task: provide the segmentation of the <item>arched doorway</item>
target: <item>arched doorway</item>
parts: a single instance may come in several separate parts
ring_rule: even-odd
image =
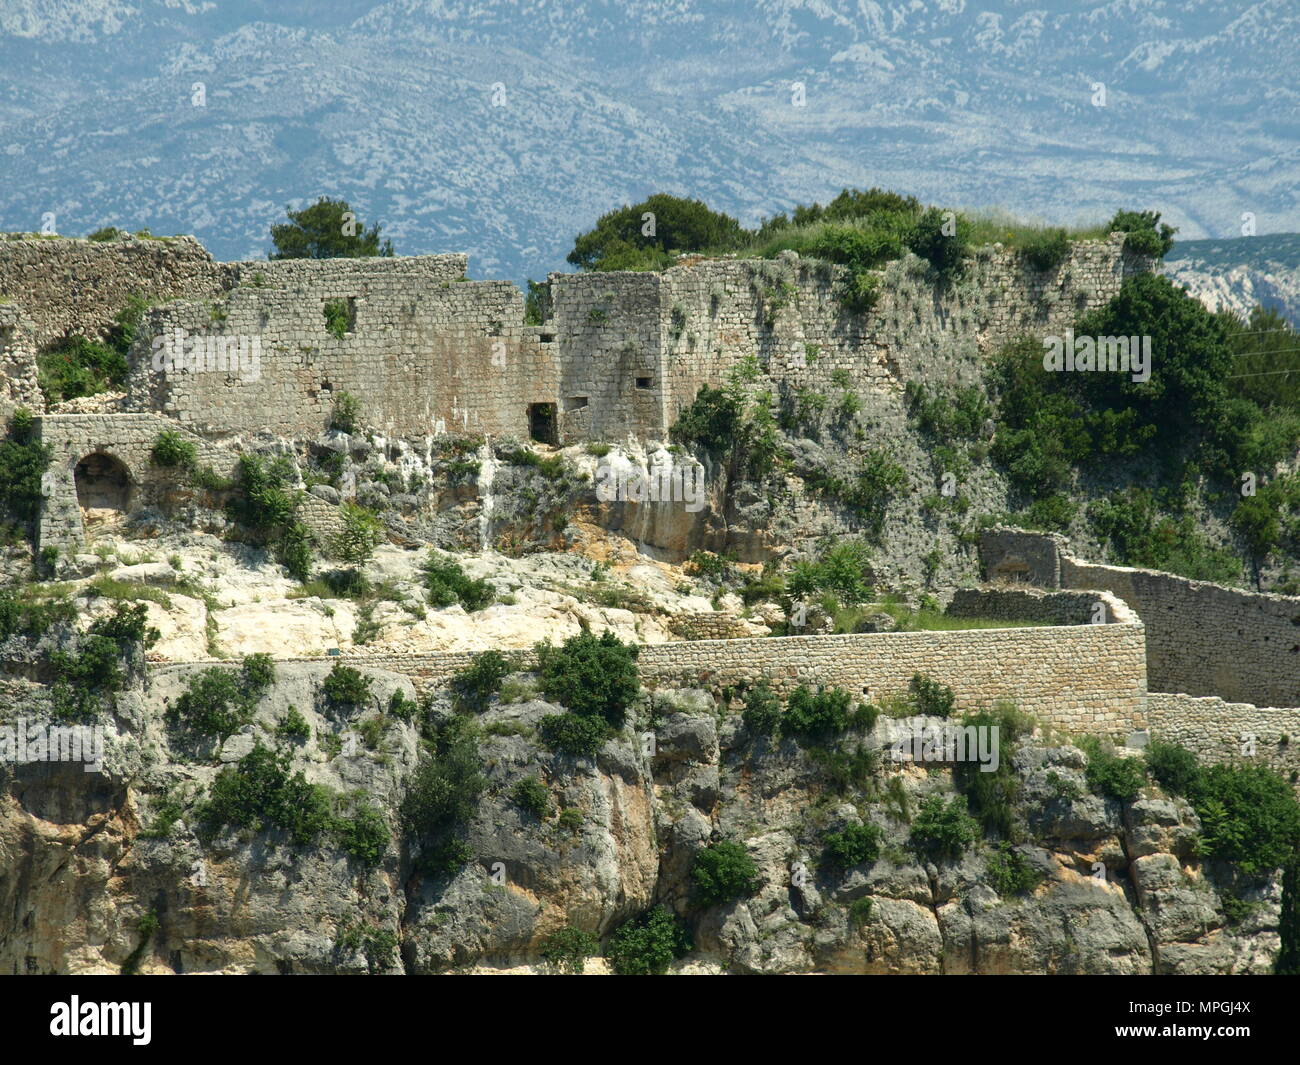
[[[88,534],[97,526],[116,525],[123,521],[131,508],[134,492],[131,476],[125,464],[114,456],[99,451],[80,459],[75,468],[74,475],[77,498],[82,512],[83,523]]]

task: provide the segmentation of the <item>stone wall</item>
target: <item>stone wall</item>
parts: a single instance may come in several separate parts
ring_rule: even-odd
[[[1254,593],[1150,570],[1087,563],[1069,555],[1062,537],[999,528],[981,538],[981,559],[986,575],[1014,575],[1050,587],[1109,590],[1135,610],[1146,625],[1149,684],[1152,690],[1210,696],[1262,706],[1300,705],[1300,597]]]
[[[533,404],[555,404],[557,432],[566,440],[639,436],[660,439],[703,384],[720,385],[739,362],[752,358],[777,396],[794,389],[831,392],[844,371],[855,390],[888,391],[913,378],[972,380],[990,349],[1025,332],[1063,329],[1079,313],[1106,303],[1127,275],[1150,268],[1150,261],[1125,254],[1118,233],[1109,240],[1077,243],[1059,268],[1037,272],[997,246],[978,250],[961,281],[938,287],[913,255],[883,268],[878,306],[868,314],[847,314],[837,297],[845,270],[788,253],[776,261],[690,258],[662,273],[553,274],[544,290],[545,324],[524,326],[522,294],[508,281],[465,281],[465,255],[217,264],[192,237],[95,241],[37,237],[0,241],[0,295],[24,307],[36,348],[71,332],[102,335],[133,292],[165,304],[151,311],[132,357],[131,409],[160,412],[208,435],[265,427],[283,433],[316,432],[325,421],[337,391],[348,390],[367,400],[368,421],[386,433],[421,436],[441,431],[528,436]],[[260,371],[256,381],[224,371],[159,373],[153,364],[153,339],[182,336],[259,344]],[[325,329],[325,301],[345,300],[356,320],[342,338]]]
[[[1009,699],[1047,725],[1076,732],[1121,736],[1146,724],[1145,654],[1141,623],[1127,623],[1012,629],[707,640],[641,646],[638,662],[643,682],[650,688],[697,686],[717,691],[730,686],[766,682],[785,695],[800,684],[838,686],[869,700],[904,692],[913,674],[923,673],[954,688],[961,711]],[[425,655],[380,655],[322,661],[323,670],[331,661],[409,675],[422,685],[440,685],[470,664],[475,652],[448,652]],[[530,652],[524,654],[525,669],[532,664]],[[157,670],[190,668],[174,664]]]
[[[1141,622],[1140,617],[1117,597],[1107,592],[1075,591],[1051,591],[997,587],[986,587],[978,589],[963,589],[956,591],[945,612],[955,617],[976,618],[1040,623],[1046,625],[1073,625]]]
[[[1300,708],[1257,707],[1249,704],[1228,702],[1213,696],[1198,697],[1184,694],[1150,692],[1148,704],[1148,725],[1154,737],[1184,746],[1209,762],[1263,762],[1289,775],[1300,770]]]
[[[722,640],[766,635],[768,628],[760,622],[749,621],[731,611],[718,611],[674,614],[666,623],[669,631],[685,640]]]
[[[78,497],[75,472],[80,461],[94,455],[108,456],[123,466],[129,483],[130,501],[125,514],[153,501],[156,490],[175,484],[175,473],[158,468],[151,460],[151,451],[159,433],[164,430],[178,431],[175,423],[156,414],[79,414],[45,415],[35,420],[36,437],[52,449],[52,460],[43,481],[44,502],[37,532],[37,547],[58,546],[76,551],[87,539]],[[208,465],[224,476],[233,472],[237,455],[197,436],[185,434],[194,443],[200,465]]]
[[[550,321],[561,355],[565,438],[616,438],[629,433],[660,440],[703,385],[720,385],[740,362],[752,359],[760,371],[760,384],[779,396],[801,388],[832,395],[845,373],[853,389],[891,392],[913,379],[973,382],[991,350],[1021,335],[1065,330],[1077,315],[1106,304],[1128,275],[1149,270],[1151,261],[1122,252],[1122,233],[1107,240],[1076,243],[1066,261],[1052,271],[1031,270],[1018,255],[995,247],[980,249],[957,284],[940,287],[928,275],[925,263],[911,255],[880,270],[880,298],[870,314],[847,314],[838,297],[845,269],[788,253],[776,260],[690,259],[661,273],[552,274],[549,280]]]
[[[77,465],[88,456],[103,455],[121,463],[129,480],[130,496],[124,516],[159,501],[161,495],[179,484],[178,471],[158,467],[150,456],[160,431],[178,432],[195,446],[198,463],[227,478],[236,472],[239,452],[193,434],[158,414],[80,414],[46,415],[36,418],[35,429],[38,438],[53,449],[51,462],[43,482],[44,501],[37,529],[37,547],[57,546],[74,553],[88,542],[76,479]],[[297,515],[322,547],[327,547],[331,538],[343,528],[340,507],[313,496],[302,495]]]
[[[156,410],[209,437],[264,429],[284,435],[315,435],[325,428],[338,395],[346,390],[362,401],[362,422],[390,435],[429,436],[440,432],[529,436],[529,404],[556,402],[560,378],[554,349],[537,328],[523,326],[523,295],[508,281],[464,281],[465,256],[447,255],[391,259],[294,261],[236,264],[234,289],[218,301],[172,303],[150,312],[133,353],[128,403],[135,409]],[[351,321],[341,337],[327,329],[326,304],[332,300],[347,308]],[[198,349],[204,351],[205,365],[195,363]]]
[[[39,388],[36,361],[34,329],[30,320],[18,305],[0,302],[0,432],[15,409],[22,406],[38,414],[44,407],[44,400]]]
[[[60,337],[76,333],[102,338],[133,293],[156,301],[218,295],[230,285],[231,268],[214,261],[206,249],[191,236],[160,239],[125,239],[97,243],[82,239],[47,237],[0,239],[0,301],[6,298],[22,306],[32,323],[35,346],[39,348]]]

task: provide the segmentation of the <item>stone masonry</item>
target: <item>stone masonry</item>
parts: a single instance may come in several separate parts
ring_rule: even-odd
[[[144,239],[130,238],[101,242],[55,237],[26,236],[20,239],[0,239],[0,302],[10,301],[21,306],[33,324],[35,347],[42,348],[54,340],[74,334],[103,338],[133,293],[155,301],[220,295],[231,283],[230,267],[216,262],[195,238],[188,236]]]
[[[1125,736],[1131,728],[1145,726],[1146,696],[1143,624],[1116,601],[1111,603],[1124,620],[1113,623],[952,631],[706,640],[641,646],[637,665],[647,688],[703,687],[719,692],[728,687],[764,682],[786,696],[799,684],[839,686],[868,701],[906,692],[911,676],[920,672],[952,686],[961,710],[989,706],[1001,699],[1011,700],[1049,726],[1084,733]],[[427,655],[375,656],[334,659],[353,666],[398,672],[413,677],[420,685],[441,684],[471,663],[474,652],[447,652]],[[188,667],[171,665],[155,667],[157,672]],[[524,655],[525,667],[532,665],[531,653]]]
[[[1269,706],[1300,706],[1300,597],[1255,593],[1149,570],[1089,563],[1070,555],[1064,537],[1001,527],[986,532],[979,548],[986,577],[1019,580],[1046,588],[1106,589],[1134,608],[1146,625],[1149,680],[1151,690],[1177,692]]]
[[[972,380],[989,351],[1022,334],[1065,329],[1079,313],[1105,304],[1132,273],[1150,270],[1150,261],[1124,253],[1122,233],[1106,240],[1075,243],[1066,262],[1049,271],[1033,271],[1017,254],[995,246],[977,249],[963,278],[951,285],[936,284],[922,261],[910,255],[879,270],[881,296],[871,313],[848,313],[837,298],[844,269],[787,253],[777,260],[687,258],[662,273],[552,274],[543,289],[544,323],[525,326],[523,295],[508,281],[467,281],[465,255],[217,264],[193,239],[92,241],[39,238],[0,241],[0,296],[15,300],[30,319],[36,350],[73,331],[102,336],[132,292],[155,301],[132,353],[129,410],[160,413],[208,436],[257,428],[288,434],[320,431],[339,392],[350,391],[365,403],[367,421],[388,434],[419,438],[443,433],[531,435],[548,443],[636,436],[660,440],[702,386],[722,384],[737,365],[753,361],[761,385],[778,396],[797,388],[826,392],[844,378],[870,402],[872,393],[900,389],[908,380]],[[201,344],[210,352],[257,346],[257,375],[231,371],[219,353],[195,370],[194,350]],[[326,328],[326,304],[335,301],[346,308],[347,328],[338,336]],[[189,363],[158,356],[162,343],[191,356]]]

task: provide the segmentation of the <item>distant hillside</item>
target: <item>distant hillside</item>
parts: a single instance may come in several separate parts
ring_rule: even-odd
[[[1252,237],[1182,241],[1176,243],[1165,261],[1165,273],[1213,310],[1226,307],[1244,315],[1257,304],[1277,310],[1300,327],[1300,233],[1281,233]]]
[[[1157,209],[1188,238],[1207,234],[1248,170],[1251,206],[1274,227],[1298,229],[1293,73],[1300,12],[1293,0],[1233,5],[1211,0],[1092,0],[872,3],[849,0],[571,0],[478,0],[474,4],[402,0],[224,0],[219,4],[169,0],[13,0],[0,4],[0,230],[34,230],[48,220],[62,233],[81,236],[105,225],[196,235],[221,259],[263,256],[287,203],[346,196],[366,221],[380,221],[400,254],[467,251],[473,277],[524,279],[562,268],[575,236],[604,211],[658,190],[700,198],[746,223],[852,186],[903,189],[923,200],[973,208],[1014,205],[1017,215],[1060,225],[1101,221],[1120,208]]]

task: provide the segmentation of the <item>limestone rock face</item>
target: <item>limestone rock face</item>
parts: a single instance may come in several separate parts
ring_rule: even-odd
[[[517,675],[475,720],[484,790],[462,832],[469,859],[436,876],[422,872],[401,826],[400,806],[423,756],[417,717],[387,711],[417,694],[409,677],[369,669],[370,691],[358,706],[337,708],[322,693],[327,664],[281,663],[250,724],[220,742],[191,735],[168,718],[200,667],[176,667],[154,674],[149,689],[129,691],[107,729],[100,772],[67,762],[4,765],[0,818],[0,971],[25,973],[319,973],[540,972],[546,937],[570,925],[606,940],[623,922],[659,903],[689,924],[695,949],[674,972],[995,974],[1000,973],[1265,973],[1279,944],[1280,887],[1267,876],[1243,890],[1228,871],[1195,858],[1196,815],[1184,801],[1148,788],[1131,804],[1101,799],[1085,790],[1086,755],[1074,747],[1023,740],[1011,762],[1020,788],[1014,814],[1025,831],[1012,850],[1036,884],[1010,884],[994,869],[1004,851],[984,840],[955,857],[928,853],[914,836],[915,814],[926,797],[958,797],[949,771],[890,761],[881,750],[906,722],[887,719],[822,751],[749,735],[734,704],[701,689],[658,691],[643,700],[593,758],[555,754],[539,742],[539,722],[563,709],[535,697],[531,678]],[[287,751],[292,770],[329,789],[340,817],[362,800],[376,811],[389,836],[377,863],[368,868],[342,850],[333,831],[302,847],[276,829],[198,832],[212,781],[260,743]],[[757,872],[752,894],[720,905],[702,906],[691,873],[699,851],[723,839],[742,843]],[[827,855],[827,834],[862,825],[876,826],[880,841],[874,857],[842,869]],[[35,687],[4,718],[42,724],[42,699]],[[519,803],[517,788],[531,777],[546,793],[543,816]],[[308,725],[307,737],[284,734],[291,706]],[[1230,922],[1223,902],[1230,887],[1245,904]],[[437,718],[452,711],[445,694],[427,708]]]

